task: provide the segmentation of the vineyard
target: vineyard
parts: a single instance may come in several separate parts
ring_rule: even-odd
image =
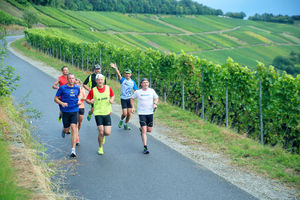
[[[26,40],[32,46],[43,52],[65,61],[83,70],[90,70],[95,63],[101,63],[104,67],[103,71],[109,77],[113,77],[109,66],[109,62],[116,62],[122,71],[128,66],[132,69],[135,80],[139,81],[141,77],[148,77],[153,88],[167,101],[184,109],[194,112],[203,118],[216,124],[228,126],[241,133],[246,132],[249,137],[256,139],[261,138],[264,144],[279,145],[290,151],[300,153],[300,75],[295,78],[289,75],[276,73],[272,66],[266,67],[262,63],[258,63],[255,71],[236,63],[232,59],[228,59],[226,63],[219,65],[197,57],[185,54],[165,53],[148,48],[142,49],[132,48],[126,48],[103,42],[83,42],[75,37],[64,36],[56,32],[49,32],[37,29],[32,29],[25,32]]]
[[[300,27],[296,25],[260,22],[214,16],[180,15],[170,15],[130,14],[125,14],[113,12],[73,11],[44,6],[30,5],[30,9],[36,11],[41,24],[46,27],[45,31],[60,33],[60,37],[66,37],[75,38],[84,42],[107,42],[125,48],[146,50],[148,48],[152,48],[161,52],[174,52],[179,55],[182,50],[190,55],[198,56],[199,58],[213,61],[215,63],[223,63],[228,57],[232,57],[237,62],[254,70],[258,61],[265,63],[269,66],[276,56],[280,55],[285,57],[289,55],[291,51],[300,52]],[[11,0],[16,7],[11,8],[7,5],[0,8],[11,12],[17,9],[24,10],[24,8],[19,6],[17,2]]]

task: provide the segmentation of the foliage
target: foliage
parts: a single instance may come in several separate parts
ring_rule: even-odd
[[[294,23],[294,19],[293,18],[288,16],[289,15],[274,15],[270,13],[271,14],[267,13],[262,13],[264,14],[260,15],[256,13],[254,16],[251,16],[247,19],[255,21],[263,21],[279,23],[283,23],[292,24]]]
[[[5,0],[8,2],[12,5],[21,10],[26,10],[29,6],[30,5],[27,0]]]
[[[238,12],[240,13],[236,12],[228,12],[224,15],[232,18],[244,19],[246,16],[247,15],[243,12]]]
[[[300,74],[300,53],[296,53],[292,51],[290,54],[290,57],[286,57],[280,56],[275,57],[272,63],[272,65],[276,67],[277,69],[285,71],[289,74],[296,76],[296,75]]]
[[[5,65],[3,62],[3,59],[6,54],[4,49],[1,49],[0,56],[0,96],[4,96],[12,94],[10,93],[15,90],[17,86],[16,82],[20,79],[19,75],[15,74],[14,71],[15,70],[13,67]]]
[[[13,24],[24,25],[24,22],[21,20],[1,10],[0,11],[0,24],[8,25]]]
[[[258,80],[262,79],[265,136],[264,143],[268,143],[274,145],[280,144],[286,149],[300,153],[300,131],[299,127],[300,119],[299,115],[300,111],[300,97],[299,93],[300,89],[300,76],[294,78],[286,74],[281,75],[274,70],[273,67],[264,67],[263,64],[259,64],[256,72],[244,67],[230,59],[224,65],[216,65],[193,56],[187,55],[183,52],[179,55],[171,54],[165,54],[155,50],[151,49],[142,50],[122,48],[106,43],[99,42],[95,43],[83,43],[79,41],[67,39],[63,37],[54,36],[49,33],[38,30],[29,30],[25,32],[26,40],[33,46],[45,52],[49,52],[56,57],[61,58],[58,49],[63,49],[64,54],[64,61],[71,62],[72,58],[76,65],[92,70],[93,63],[101,61],[104,66],[103,72],[109,75],[110,71],[108,66],[110,62],[116,62],[122,71],[126,67],[130,67],[133,71],[133,77],[143,76],[151,78],[152,85],[161,96],[166,91],[168,100],[175,105],[182,106],[182,82],[184,77],[185,91],[185,108],[195,112],[199,115],[201,114],[200,109],[202,106],[202,97],[204,98],[205,118],[210,121],[221,125],[225,125],[225,88],[228,87],[229,105],[229,125],[239,132],[246,132],[251,138],[259,138],[259,117]]]
[[[29,28],[33,27],[31,26],[39,22],[38,16],[36,12],[32,10],[26,9],[23,13],[23,18],[28,28]]]
[[[67,0],[63,1],[57,0],[31,0],[29,1],[37,5],[50,6],[57,8],[63,8],[73,10],[83,10],[106,11],[115,11],[123,13],[141,13],[164,14],[188,14],[211,15],[221,15],[224,13],[220,10],[213,9],[198,3],[191,0],[138,0],[140,1],[132,0],[117,0],[113,1],[93,0]]]

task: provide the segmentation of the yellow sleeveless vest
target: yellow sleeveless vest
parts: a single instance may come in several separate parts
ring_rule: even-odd
[[[93,114],[96,116],[97,115],[107,115],[111,113],[112,112],[112,108],[110,102],[109,104],[110,96],[110,90],[108,85],[105,85],[105,90],[103,93],[99,93],[98,88],[96,87],[93,88],[93,99],[95,100],[94,105],[94,110]]]

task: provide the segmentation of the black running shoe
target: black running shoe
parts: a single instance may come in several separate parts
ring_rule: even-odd
[[[143,153],[145,154],[149,154],[150,153],[148,149],[146,148],[145,147]]]
[[[77,156],[76,153],[77,152],[71,152],[71,153],[70,157],[73,158],[75,158]]]

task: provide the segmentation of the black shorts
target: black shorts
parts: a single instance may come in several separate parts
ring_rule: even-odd
[[[77,124],[78,120],[78,112],[62,112],[62,119],[64,128],[69,128],[71,124]]]
[[[79,115],[84,115],[84,113],[85,109],[83,108],[79,108]]]
[[[97,115],[96,114],[95,119],[97,126],[103,125],[104,126],[111,126],[111,119],[110,115]]]
[[[153,114],[149,114],[151,115],[139,115],[139,120],[141,128],[143,126],[153,127]]]
[[[130,101],[130,99],[121,99],[121,103],[122,109],[127,109],[132,108]]]

